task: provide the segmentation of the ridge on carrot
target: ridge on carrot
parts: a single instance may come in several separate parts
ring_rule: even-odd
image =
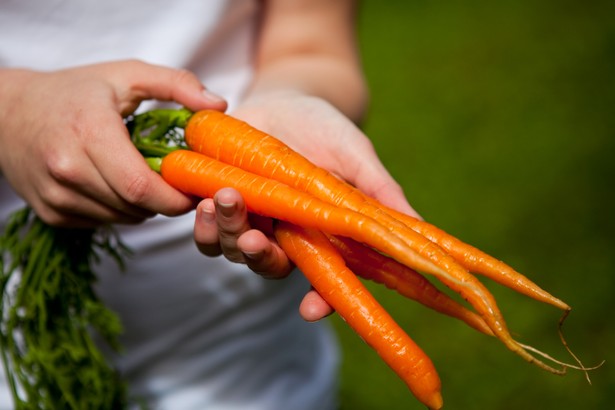
[[[191,149],[244,169],[279,181],[308,192],[325,201],[369,215],[392,230],[403,230],[405,224],[431,241],[443,247],[468,269],[481,273],[515,290],[564,310],[570,309],[565,303],[550,295],[528,279],[500,261],[471,246],[466,244],[432,225],[384,206],[355,188],[326,171],[316,166],[279,140],[252,127],[248,124],[220,112],[206,110],[195,113],[186,124],[185,141]],[[298,168],[304,172],[297,172]]]
[[[471,327],[483,333],[493,336],[493,333],[482,318],[442,292],[419,273],[372,249],[349,238],[339,237],[328,235],[329,240],[333,244],[345,261],[347,266],[358,276],[382,284],[406,297],[414,300],[436,311],[461,320]]]

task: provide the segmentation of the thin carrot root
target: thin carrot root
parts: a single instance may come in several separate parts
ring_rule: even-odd
[[[588,384],[592,384],[591,380],[588,372],[600,368],[605,362],[604,360],[597,365],[591,367],[587,367],[583,365],[583,364],[576,354],[571,349],[563,334],[562,328],[564,322],[568,316],[571,310],[569,309],[564,312],[561,317],[558,323],[558,333],[561,341],[563,345],[567,351],[572,357],[576,362],[579,366],[573,366],[566,364],[562,364],[567,367],[583,371],[587,380]]]

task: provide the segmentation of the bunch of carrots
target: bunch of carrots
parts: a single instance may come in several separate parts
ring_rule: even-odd
[[[217,111],[154,110],[135,117],[129,124],[133,141],[146,157],[155,154],[150,163],[170,185],[188,194],[203,198],[213,196],[220,188],[233,187],[242,194],[249,211],[276,220],[273,233],[278,243],[320,294],[355,331],[403,380],[415,396],[430,409],[442,408],[439,376],[431,360],[378,303],[356,276],[381,283],[437,311],[462,320],[484,334],[495,336],[509,349],[527,361],[555,374],[563,374],[568,367],[587,370],[570,351],[579,366],[565,364],[513,339],[492,294],[472,273],[480,274],[539,301],[550,304],[563,311],[562,322],[571,308],[504,263],[454,237],[426,222],[386,207],[322,168],[318,167],[277,139],[235,118]],[[421,274],[432,275],[467,301],[473,310],[467,308],[439,290]],[[184,129],[183,139],[174,145],[169,143],[177,127]],[[151,146],[159,143],[170,151],[161,158]],[[557,369],[536,356],[541,356],[557,364]]]
[[[515,340],[511,335],[493,296],[473,274],[480,274],[539,301],[550,304],[563,311],[561,324],[571,308],[507,265],[426,222],[388,208],[327,171],[316,166],[275,138],[235,118],[217,111],[190,112],[183,109],[159,109],[130,117],[126,122],[133,142],[149,163],[172,187],[200,198],[212,197],[220,188],[233,187],[241,193],[250,212],[274,219],[272,235],[317,291],[356,332],[397,373],[416,397],[430,409],[440,409],[443,404],[440,379],[431,360],[393,319],[368,291],[359,277],[380,283],[437,311],[461,320],[480,332],[495,337],[509,349],[527,361],[555,374],[564,374],[568,367],[588,371],[568,348],[560,330],[561,340],[578,364],[563,363]],[[88,327],[93,327],[113,342],[121,329],[91,290],[95,277],[90,268],[100,251],[109,253],[120,262],[125,253],[121,243],[108,236],[98,240],[94,231],[74,233],[45,225],[27,211],[16,214],[0,241],[0,347],[2,360],[11,385],[17,408],[116,408],[126,403],[126,391],[113,370],[106,367],[89,336]],[[434,277],[469,303],[468,307],[457,302],[429,281],[423,274]],[[13,285],[13,277],[19,271],[21,282]],[[547,364],[543,359],[556,363],[557,367]],[[76,257],[74,249],[83,249]],[[20,390],[28,399],[20,399]],[[70,377],[77,374],[89,377]]]

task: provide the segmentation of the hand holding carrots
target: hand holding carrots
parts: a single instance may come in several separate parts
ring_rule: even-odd
[[[380,162],[369,140],[350,120],[324,100],[292,92],[272,92],[249,100],[234,111],[233,116],[248,120],[252,124],[258,124],[269,133],[275,135],[318,165],[348,181],[370,195],[393,208],[417,216],[408,203],[400,187]],[[254,271],[273,277],[285,277],[290,271],[286,256],[279,249],[272,236],[251,228],[241,198],[233,196],[224,211],[229,212],[233,209],[237,211],[233,216],[221,214],[222,207],[215,206],[214,199],[205,199],[198,207],[197,223],[195,227],[195,238],[199,248],[205,255],[214,256],[223,253],[231,260],[246,264]],[[227,219],[227,226],[220,226],[215,222]],[[261,221],[261,228],[268,222]],[[271,229],[265,225],[265,231]]]
[[[203,198],[215,197],[225,187],[233,187],[241,194],[249,212],[279,221],[273,225],[274,236],[290,259],[299,266],[323,299],[335,309],[407,384],[412,392],[431,409],[439,409],[442,404],[439,379],[429,359],[387,315],[358,281],[354,274],[379,282],[438,311],[462,320],[474,328],[497,339],[511,351],[530,363],[555,374],[564,374],[569,367],[589,371],[571,352],[578,365],[566,364],[514,339],[493,295],[473,274],[482,274],[516,291],[563,310],[562,322],[570,311],[570,307],[506,264],[411,215],[391,209],[322,168],[318,167],[278,139],[235,118],[216,111],[203,111],[192,114],[186,111],[171,112],[167,110],[140,116],[129,123],[134,142],[144,156],[155,151],[158,159],[150,157],[149,161],[168,183],[181,191]],[[431,275],[464,298],[471,310],[452,300],[422,277],[421,273]],[[172,123],[185,129],[182,140],[172,139],[176,133],[164,131]],[[150,144],[156,144],[162,149],[150,150]],[[543,358],[562,367],[552,367]],[[164,145],[173,140],[176,144]]]
[[[147,167],[128,138],[123,118],[134,111],[143,99],[173,100],[192,109],[226,109],[226,102],[210,92],[205,92],[202,84],[189,72],[151,65],[136,61],[120,61],[48,72],[3,69],[0,73],[0,88],[4,97],[0,133],[0,169],[13,187],[44,221],[52,225],[68,227],[91,227],[106,223],[138,223],[158,213],[176,215],[190,210],[194,205],[193,200],[173,189]],[[240,212],[227,219],[219,215],[201,227],[206,231],[201,248],[208,255],[223,253],[229,259],[246,263],[255,271],[278,277],[288,274],[292,268],[285,255],[278,247],[259,231],[249,228],[246,214]],[[317,319],[330,312],[328,305],[316,303],[318,313],[307,317]],[[245,253],[237,250],[237,240],[245,231],[249,231],[239,243],[247,246]],[[31,114],[37,113],[35,122]]]
[[[150,98],[176,101],[193,109],[225,109],[226,103],[221,99],[203,92],[204,88],[195,76],[187,72],[133,61],[122,61],[48,72],[5,69],[0,70],[0,125],[0,169],[19,195],[30,204],[44,221],[53,225],[81,227],[98,225],[102,222],[136,223],[157,213],[175,215],[189,210],[194,204],[191,200],[165,184],[158,175],[150,171],[130,142],[122,118],[135,110],[141,101]]]
[[[340,177],[368,195],[391,207],[414,216],[418,216],[407,200],[400,186],[392,177],[379,159],[369,138],[345,115],[325,100],[293,91],[273,91],[253,96],[245,103],[230,114],[276,137],[307,158],[316,165]]]
[[[379,160],[368,138],[345,116],[324,100],[293,92],[272,92],[250,99],[234,111],[234,115],[262,125],[269,133],[276,135],[321,166],[349,181],[364,191],[392,207],[416,216],[400,188]],[[211,256],[223,254],[232,261],[244,263],[254,271],[268,277],[283,278],[291,271],[292,265],[273,237],[258,229],[251,228],[242,198],[226,190],[223,196],[227,207],[219,206],[220,197],[205,199],[197,209],[197,220],[195,224],[195,240],[202,253]],[[300,314],[308,321],[317,320],[331,313],[332,309],[315,291],[310,291],[300,306]],[[226,222],[223,226],[218,224],[222,221]]]
[[[290,273],[295,266],[273,238],[272,221],[267,218],[260,218],[252,214],[248,215],[244,200],[237,190],[231,188],[223,188],[212,198],[205,199],[198,205],[194,232],[196,245],[202,253],[209,256],[215,256],[223,254],[228,259],[235,262],[246,264],[250,269],[266,278],[281,279]],[[310,290],[306,294],[299,307],[299,313],[305,321],[317,321],[332,313],[333,309],[315,290]]]

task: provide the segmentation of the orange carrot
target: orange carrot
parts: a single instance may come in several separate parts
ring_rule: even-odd
[[[419,273],[376,251],[348,238],[338,237],[328,235],[329,239],[344,259],[347,265],[355,274],[366,279],[382,284],[404,296],[414,300],[438,312],[461,320],[478,331],[493,336],[493,332],[481,317],[466,308],[441,291]]]
[[[547,365],[529,353],[526,348],[514,340],[510,334],[493,296],[482,283],[457,264],[453,258],[432,242],[412,230],[407,230],[415,235],[417,241],[412,247],[371,218],[347,209],[341,209],[281,183],[245,171],[192,151],[178,150],[170,153],[162,159],[161,173],[164,179],[176,188],[193,195],[208,198],[224,187],[233,187],[241,193],[249,210],[258,214],[287,221],[303,227],[314,228],[333,235],[346,236],[368,245],[392,257],[401,263],[413,269],[432,274],[471,303],[489,326],[495,335],[504,345],[527,361],[553,373],[560,374],[565,372]]]
[[[404,242],[371,219],[355,212],[338,208],[315,198],[309,194],[298,191],[286,185],[245,171],[195,152],[186,150],[176,150],[165,156],[161,166],[161,174],[168,183],[183,192],[201,197],[211,197],[219,190],[225,187],[233,187],[242,194],[249,211],[260,215],[291,222],[300,226],[315,228],[331,234],[346,236],[379,249],[404,264],[415,269],[440,275],[448,275],[442,269],[419,255]]]
[[[392,209],[379,205],[389,214],[409,227],[442,247],[467,269],[472,272],[483,275],[499,283],[539,301],[550,304],[565,311],[571,310],[570,306],[547,292],[505,263],[447,233],[433,225]]]
[[[414,342],[375,299],[345,264],[344,260],[329,241],[326,236],[315,230],[309,230],[288,223],[280,222],[274,229],[276,239],[292,261],[296,264],[317,291],[356,332],[369,345],[377,352],[380,356],[402,379],[417,398],[431,409],[439,409],[443,406],[440,390],[440,381],[433,363],[420,347]]]
[[[398,233],[409,227],[450,252],[464,268],[486,276],[519,292],[562,309],[569,310],[569,306],[540,288],[526,277],[502,262],[444,232],[429,224],[381,205],[358,190],[325,170],[318,167],[274,137],[254,128],[247,123],[217,111],[204,110],[193,114],[185,128],[185,141],[194,150],[213,157],[221,161],[263,176],[277,180],[298,189],[312,194],[321,200],[368,215],[387,227],[393,232]],[[412,240],[416,240],[418,236],[412,236]],[[424,245],[420,239],[418,246]]]
[[[185,129],[185,139],[190,148],[246,170],[287,184],[337,206],[349,209],[373,218],[395,236],[399,236],[404,241],[425,260],[438,267],[436,271],[427,271],[406,263],[378,246],[374,247],[388,254],[409,267],[433,274],[446,285],[458,293],[471,304],[487,323],[499,340],[512,351],[534,364],[553,373],[561,374],[565,371],[555,369],[539,360],[513,339],[508,330],[492,295],[485,287],[450,255],[438,245],[394,218],[353,187],[324,170],[319,168],[275,138],[254,128],[242,121],[215,111],[202,111],[194,114],[190,119]]]

